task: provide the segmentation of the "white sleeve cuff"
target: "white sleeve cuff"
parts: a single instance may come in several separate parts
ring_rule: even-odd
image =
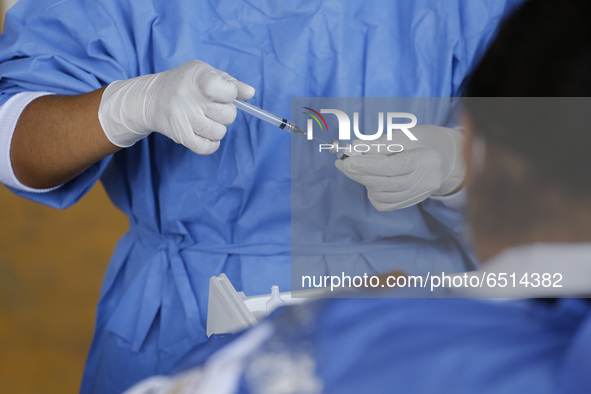
[[[462,210],[466,207],[467,203],[467,193],[465,189],[466,188],[462,188],[456,192],[449,195],[443,196],[432,196],[428,198],[436,201],[440,201],[445,207],[456,210]]]
[[[52,94],[48,92],[23,92],[15,95],[0,107],[0,182],[7,186],[27,192],[42,193],[54,190],[61,186],[45,189],[36,189],[23,185],[17,178],[14,173],[10,157],[10,150],[12,138],[19,118],[22,112],[29,103],[35,99],[42,96]]]

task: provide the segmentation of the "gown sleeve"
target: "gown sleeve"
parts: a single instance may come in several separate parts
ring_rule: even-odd
[[[132,42],[125,30],[125,2],[117,4],[101,1],[40,0],[35,2],[18,2],[7,14],[4,34],[0,35],[0,105],[4,104],[16,94],[24,92],[46,92],[64,95],[73,95],[92,91],[118,79],[126,79],[138,73]],[[6,186],[17,194],[32,200],[57,208],[65,208],[77,202],[97,181],[110,161],[110,156],[93,165],[76,178],[58,188],[43,191],[18,189],[13,186]],[[2,138],[6,140],[14,129],[4,130]],[[123,10],[118,14],[111,12],[113,7],[119,7]]]

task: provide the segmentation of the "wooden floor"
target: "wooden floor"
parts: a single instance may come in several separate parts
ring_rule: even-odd
[[[102,278],[116,241],[127,228],[127,218],[110,203],[101,185],[97,186],[75,206],[62,211],[51,209],[16,196],[0,184],[0,393],[74,393],[78,391],[86,355],[92,338],[95,310]]]

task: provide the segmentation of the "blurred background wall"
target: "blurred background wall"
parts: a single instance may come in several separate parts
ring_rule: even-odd
[[[97,186],[76,205],[61,212],[15,196],[4,186],[0,186],[0,393],[74,393],[78,391],[86,355],[92,338],[96,303],[98,299],[102,277],[117,239],[127,230],[127,218],[110,203],[101,185]],[[0,0],[2,29],[6,10],[17,0]]]

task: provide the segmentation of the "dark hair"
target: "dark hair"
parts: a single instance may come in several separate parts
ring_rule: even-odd
[[[485,140],[519,156],[535,170],[535,174],[546,183],[566,186],[569,191],[591,192],[591,8],[591,0],[531,0],[525,2],[501,24],[496,37],[470,76],[464,92],[466,110],[470,115],[476,134],[482,136]]]
[[[479,63],[470,76],[465,91],[466,97],[584,97],[591,96],[591,0],[529,0],[520,6],[502,22],[495,38]]]

